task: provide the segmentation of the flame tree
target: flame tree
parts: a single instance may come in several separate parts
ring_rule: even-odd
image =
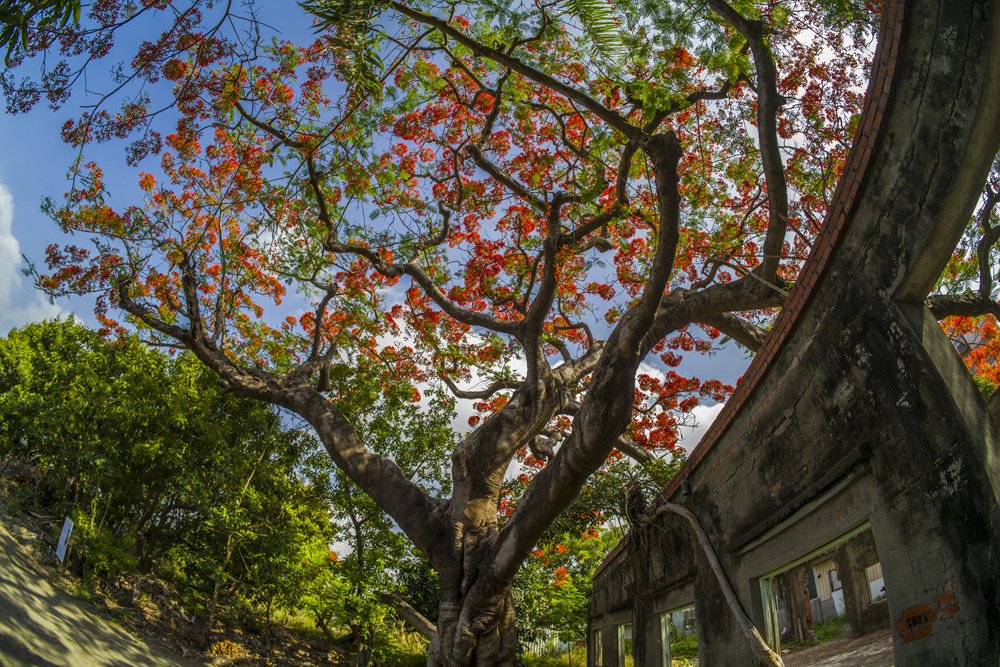
[[[625,455],[644,461],[675,448],[677,421],[704,397],[722,401],[732,388],[678,371],[684,354],[712,349],[723,335],[754,352],[793,284],[826,212],[858,119],[879,7],[845,0],[639,2],[594,0],[500,2],[312,2],[316,33],[300,39],[272,38],[253,4],[103,0],[75,13],[72,2],[7,2],[15,20],[1,36],[10,64],[2,79],[9,109],[25,111],[42,99],[59,106],[89,63],[112,53],[121,30],[167,29],[143,42],[108,79],[108,91],[63,127],[63,139],[80,148],[68,197],[45,208],[79,243],[50,246],[39,284],[53,295],[96,292],[98,317],[108,331],[134,324],[156,342],[189,349],[235,393],[275,404],[307,419],[337,465],[390,516],[441,575],[438,626],[428,628],[431,665],[511,664],[517,647],[510,582],[538,539],[598,468]],[[439,382],[479,411],[451,454],[450,496],[429,495],[390,459],[370,449],[337,406],[351,387],[342,362],[360,357],[385,366],[384,382],[419,386]],[[125,167],[134,167],[144,199],[132,206],[112,202],[102,166],[83,157],[93,142],[122,142]],[[998,310],[991,279],[975,292],[931,296],[936,315],[976,317]],[[989,276],[996,228],[988,217],[975,236]],[[504,475],[518,461],[529,470],[512,497]],[[15,77],[44,53],[41,76]]]

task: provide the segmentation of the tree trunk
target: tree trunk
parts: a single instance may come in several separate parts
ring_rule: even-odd
[[[134,554],[138,560],[140,574],[147,574],[151,571],[153,562],[150,556],[155,542],[154,535],[156,531],[149,526],[157,512],[159,508],[162,496],[162,492],[156,492],[146,504],[142,513],[133,525],[134,545]]]
[[[460,591],[442,592],[436,633],[431,640],[427,663],[429,667],[463,667],[473,665],[480,667],[514,667],[517,648],[517,640],[513,599],[509,588],[499,593],[492,604],[477,603],[468,597],[463,597]]]
[[[442,586],[437,626],[396,593],[387,592],[378,593],[381,601],[394,607],[402,620],[414,630],[430,641],[428,665],[444,667],[474,665],[491,666],[515,664],[517,645],[513,599],[508,587],[484,603],[461,588]],[[358,664],[369,657],[365,642],[366,629],[353,619],[347,622],[352,630],[348,641],[357,646]],[[334,639],[325,620],[317,616],[316,623],[330,641]],[[466,559],[466,564],[457,559],[455,568],[444,568],[449,575],[460,571],[472,559]]]

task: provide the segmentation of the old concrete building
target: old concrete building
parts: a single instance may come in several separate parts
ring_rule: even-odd
[[[743,607],[770,644],[807,633],[813,611],[808,579],[823,574],[831,597],[837,589],[850,627],[856,632],[889,626],[896,665],[1000,665],[1000,396],[986,406],[951,344],[923,304],[972,212],[978,190],[1000,139],[1000,4],[991,0],[889,0],[862,124],[823,231],[785,309],[723,412],[660,499],[689,507],[706,532]],[[590,614],[590,665],[664,665],[665,646],[695,632],[700,665],[729,667],[754,664],[749,642],[739,629],[689,523],[669,512],[631,533],[597,572]]]

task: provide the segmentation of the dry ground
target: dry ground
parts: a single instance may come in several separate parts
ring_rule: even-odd
[[[133,667],[140,664],[155,667],[192,666],[196,664],[162,646],[152,645],[135,637],[101,617],[98,613],[54,586],[46,573],[39,570],[30,556],[4,527],[0,524],[0,667]]]
[[[884,630],[855,638],[832,640],[820,644],[781,653],[786,667],[892,667],[894,663],[891,630]]]

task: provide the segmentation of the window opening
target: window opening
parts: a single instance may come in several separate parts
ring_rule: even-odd
[[[619,667],[635,667],[632,642],[632,628],[631,624],[620,624],[617,629],[617,645],[618,661],[617,663]]]
[[[765,630],[769,646],[790,658],[787,664],[812,664],[795,660],[797,651],[803,651],[801,661],[814,658],[809,652],[811,646],[817,643],[833,642],[825,647],[823,655],[838,656],[838,651],[850,651],[848,645],[862,646],[866,655],[871,654],[879,659],[871,664],[892,664],[891,636],[884,631],[890,626],[883,575],[870,525],[865,523],[827,544],[759,578]]]
[[[592,632],[592,638],[591,653],[594,657],[593,667],[603,667],[604,663],[603,658],[603,643],[602,632],[599,628]]]
[[[885,589],[881,563],[877,562],[865,569],[866,580],[868,584],[869,598],[869,603],[875,603],[885,599]]]
[[[663,612],[660,615],[660,642],[663,667],[693,667],[698,665],[698,652],[697,621],[694,604]]]

